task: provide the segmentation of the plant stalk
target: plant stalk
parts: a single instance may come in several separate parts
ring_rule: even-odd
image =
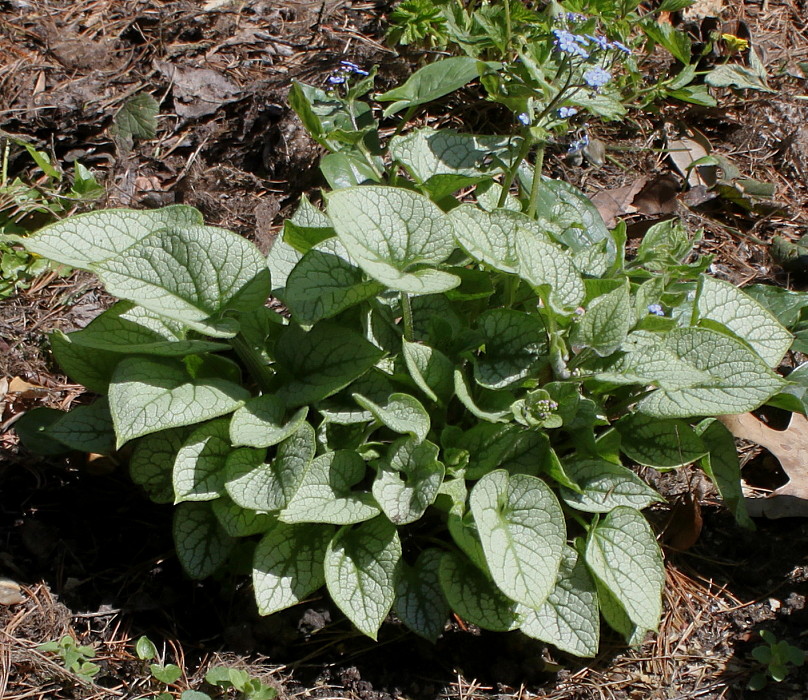
[[[258,385],[263,393],[271,392],[274,388],[275,373],[264,361],[256,351],[247,341],[241,333],[230,340],[230,345],[244,364],[250,375]]]
[[[410,342],[414,342],[414,331],[412,309],[409,295],[405,292],[400,292],[400,300],[402,312],[402,317],[404,328],[404,338]]]

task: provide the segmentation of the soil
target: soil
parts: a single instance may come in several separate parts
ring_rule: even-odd
[[[182,574],[171,547],[171,507],[152,504],[127,478],[125,455],[99,460],[75,454],[64,460],[31,456],[19,445],[12,426],[17,416],[34,405],[65,407],[82,400],[83,389],[61,376],[48,357],[46,333],[82,327],[110,302],[87,274],[63,278],[51,273],[0,306],[0,371],[17,389],[0,395],[0,698],[154,698],[162,689],[134,654],[134,640],[146,634],[185,674],[170,690],[212,690],[202,681],[206,668],[219,661],[239,666],[277,688],[282,698],[418,699],[523,698],[588,699],[765,698],[797,700],[808,697],[806,666],[757,694],[745,689],[757,665],[750,655],[764,629],[794,645],[808,648],[808,520],[757,520],[756,532],[739,529],[695,470],[643,475],[669,499],[651,515],[665,546],[667,581],[662,628],[639,648],[627,650],[615,636],[606,639],[599,657],[585,663],[518,634],[486,634],[456,620],[435,646],[414,637],[393,619],[383,627],[378,644],[358,634],[324,596],[270,618],[258,617],[244,573],[193,583]],[[285,103],[291,79],[321,84],[340,59],[382,66],[380,87],[391,85],[409,70],[415,57],[400,57],[382,44],[387,3],[337,1],[0,0],[0,129],[29,138],[67,167],[77,160],[94,171],[108,194],[97,206],[153,207],[182,202],[198,207],[209,223],[236,230],[267,250],[303,192],[317,193],[319,151]],[[698,251],[715,255],[712,272],[738,284],[765,282],[796,288],[804,281],[783,269],[768,253],[775,234],[795,241],[806,232],[808,215],[808,106],[801,63],[808,58],[807,6],[790,0],[766,0],[728,7],[700,0],[688,14],[663,17],[695,36],[712,28],[748,38],[768,69],[773,93],[721,91],[716,109],[666,103],[654,113],[636,113],[622,125],[592,123],[590,133],[607,147],[604,165],[566,161],[562,144],[549,152],[546,171],[582,187],[608,215],[626,216],[633,245],[652,221],[676,214],[695,232],[704,229]],[[713,197],[693,181],[687,189],[666,152],[687,133],[735,162],[743,176],[776,184],[774,201],[756,201],[753,210]],[[157,136],[124,149],[109,133],[112,116],[128,97],[145,90],[161,102]],[[35,647],[66,634],[94,647],[100,670],[93,684],[84,683]],[[470,108],[462,96],[432,107],[421,119],[484,130],[497,122],[495,112]],[[777,471],[761,449],[742,446],[748,483],[770,489],[777,485]],[[27,166],[21,154],[11,154],[10,173],[25,176]]]

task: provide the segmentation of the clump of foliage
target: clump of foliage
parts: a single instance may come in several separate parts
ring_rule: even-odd
[[[100,670],[100,666],[92,661],[95,659],[95,649],[91,646],[78,644],[74,638],[66,634],[62,638],[44,643],[37,646],[39,652],[55,654],[60,659],[66,670],[74,675],[82,682],[88,684],[93,683],[93,678]]]
[[[778,641],[774,634],[766,630],[761,630],[760,636],[763,643],[752,650],[752,656],[764,669],[754,674],[748,684],[749,689],[754,691],[761,690],[766,687],[769,678],[779,683],[786,679],[792,669],[803,666],[806,660],[806,652],[799,648],[794,646],[783,640]]]
[[[103,194],[103,189],[88,170],[79,163],[75,164],[74,177],[69,187],[65,187],[61,170],[54,166],[48,154],[38,150],[24,140],[0,131],[0,237],[0,299],[9,297],[19,289],[27,287],[32,280],[48,268],[48,261],[30,254],[20,247],[3,242],[4,234],[23,235],[55,219],[68,215],[79,204],[91,202]],[[42,174],[33,185],[18,177],[9,177],[9,161],[12,148],[24,150]]]
[[[575,655],[593,656],[598,650],[601,618],[633,644],[658,625],[664,576],[660,548],[641,510],[662,500],[622,460],[663,469],[700,462],[739,521],[747,526],[733,437],[713,416],[749,411],[776,397],[787,383],[774,372],[793,337],[765,307],[739,289],[706,275],[709,258],[692,258],[692,240],[672,220],[651,227],[633,258],[626,258],[624,225],[608,230],[590,201],[572,185],[540,175],[543,120],[562,107],[557,87],[549,103],[517,102],[524,128],[514,135],[482,135],[422,127],[384,139],[368,95],[375,74],[345,60],[324,89],[296,83],[289,100],[312,136],[329,151],[320,165],[329,186],[321,209],[305,199],[266,258],[244,237],[205,225],[196,209],[180,205],[153,211],[113,210],[74,216],[20,240],[31,253],[93,272],[119,302],[78,333],[52,335],[52,351],[67,374],[102,397],[67,414],[40,408],[16,424],[28,444],[105,453],[132,442],[131,475],[157,502],[176,503],[174,533],[179,559],[190,576],[203,579],[251,553],[253,584],[259,611],[266,615],[299,603],[322,586],[357,628],[374,639],[391,610],[412,631],[432,641],[441,634],[450,611],[487,630],[520,630]],[[375,98],[404,115],[476,79],[502,81],[506,66],[461,55],[423,67],[403,85]],[[287,316],[266,306],[270,295],[283,301]]]
[[[277,691],[260,680],[251,676],[247,671],[224,665],[218,665],[210,668],[205,675],[205,682],[219,690],[217,697],[227,692],[227,697],[232,697],[229,691],[235,691],[239,700],[271,700],[277,696]],[[167,686],[175,686],[185,675],[182,669],[176,664],[160,662],[157,648],[149,638],[144,636],[139,638],[135,646],[136,654],[140,660],[154,662],[149,664],[149,672],[154,680]],[[180,696],[180,700],[211,700],[211,695],[202,691],[187,689]],[[172,700],[176,695],[166,691],[156,696],[156,700]]]

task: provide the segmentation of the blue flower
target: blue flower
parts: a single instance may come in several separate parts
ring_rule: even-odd
[[[632,55],[632,50],[628,47],[620,42],[615,41],[611,43],[611,47],[619,50],[627,55]]]
[[[562,107],[557,110],[557,114],[560,119],[567,119],[577,114],[578,110],[572,107]]]
[[[565,16],[568,21],[574,23],[582,22],[587,18],[583,15],[578,13],[572,12],[567,12]]]
[[[339,62],[342,65],[345,72],[353,73],[357,75],[364,76],[368,76],[369,72],[362,69],[356,64],[350,61],[343,60]]]
[[[570,31],[559,29],[554,29],[553,33],[556,37],[554,42],[558,50],[571,55],[576,55],[585,59],[589,59],[589,53],[584,49],[582,44],[588,43],[585,37],[578,35],[573,35]]]
[[[596,36],[587,34],[586,37],[589,40],[599,48],[603,50],[607,50],[610,46],[608,41],[605,37],[601,36]]]
[[[526,113],[520,113],[517,117],[517,118],[522,124],[526,126],[530,124],[530,118],[528,114]]]
[[[327,82],[332,85],[337,85],[342,84],[346,82],[346,78],[344,74],[336,74],[328,77]]]
[[[611,74],[602,68],[598,67],[594,67],[584,73],[583,78],[586,84],[597,90],[607,84],[611,79]]]
[[[572,155],[578,153],[588,146],[590,141],[588,134],[584,134],[581,138],[575,141],[570,144],[567,151],[568,155]]]
[[[653,314],[657,316],[664,316],[665,312],[660,304],[656,303],[657,304],[652,304],[647,307],[649,313]]]

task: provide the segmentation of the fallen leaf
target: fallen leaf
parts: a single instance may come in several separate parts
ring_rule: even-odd
[[[701,507],[698,501],[691,492],[686,492],[681,499],[677,499],[673,505],[670,518],[664,532],[664,540],[669,547],[678,551],[685,551],[689,549],[697,542],[702,530],[703,522]]]
[[[608,229],[616,225],[618,217],[637,212],[637,208],[633,205],[634,198],[643,188],[648,180],[641,176],[630,185],[608,190],[602,190],[593,196],[591,200],[598,210]]]
[[[158,71],[171,81],[174,100],[174,109],[179,116],[185,118],[197,118],[215,113],[220,107],[236,100],[241,95],[241,88],[223,74],[212,69],[181,66],[158,60],[153,63]]]
[[[25,597],[22,593],[21,586],[9,578],[0,577],[0,605],[10,606],[25,602]]]
[[[647,215],[672,214],[677,210],[677,197],[680,188],[677,180],[672,175],[662,175],[645,185],[633,200],[633,204],[637,211]]]
[[[708,17],[719,17],[723,8],[723,0],[696,0],[693,4],[683,10],[682,14],[685,19],[692,21]]]
[[[768,450],[779,462],[782,469],[789,478],[787,483],[773,491],[771,495],[763,499],[747,498],[746,503],[751,516],[763,516],[773,519],[787,517],[808,517],[808,419],[801,414],[793,413],[787,430],[779,431],[768,427],[750,413],[720,416],[718,418],[734,436],[754,442]]]
[[[676,171],[685,178],[691,187],[711,184],[701,175],[699,167],[693,167],[694,163],[709,155],[709,144],[704,140],[685,136],[678,138],[667,138],[667,145],[668,155]]]
[[[47,394],[48,390],[44,387],[32,384],[18,377],[14,377],[8,382],[7,389],[7,394],[17,394],[19,398],[35,398],[43,396]]]

